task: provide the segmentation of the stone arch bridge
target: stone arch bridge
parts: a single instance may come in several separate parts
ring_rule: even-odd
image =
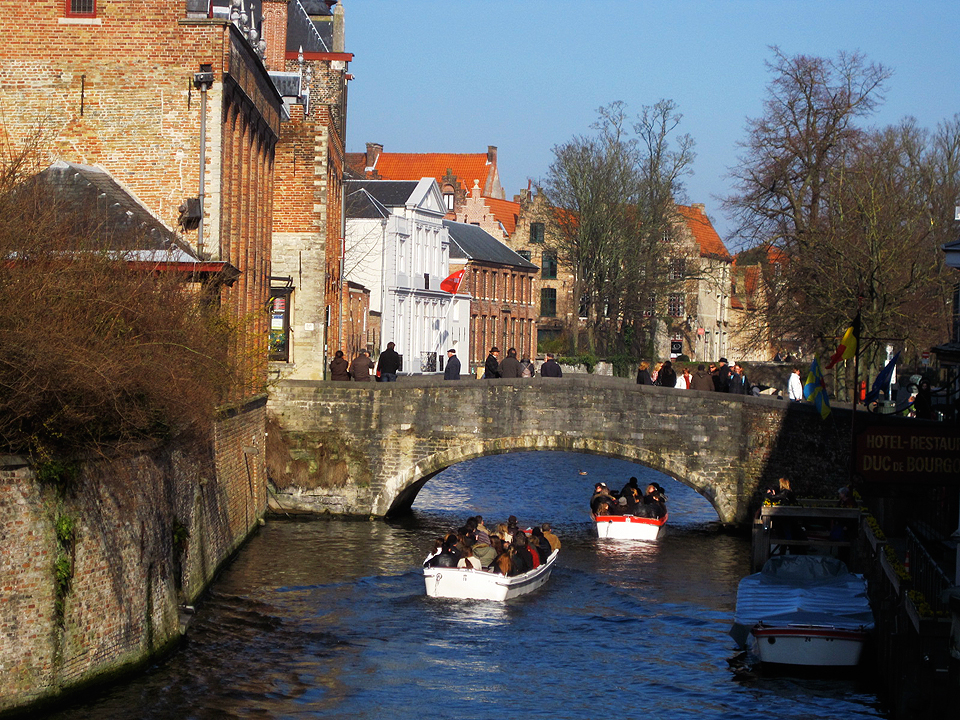
[[[787,474],[801,492],[831,494],[848,480],[850,412],[836,409],[826,423],[811,405],[780,400],[642,386],[627,379],[574,374],[561,378],[444,381],[437,377],[403,378],[397,383],[278,382],[272,389],[268,407],[271,425],[267,440],[267,462],[276,506],[287,511],[386,516],[408,511],[421,487],[443,469],[470,458],[518,451],[557,450],[596,454],[636,462],[677,478],[709,500],[723,524],[744,525],[753,515],[762,488]]]

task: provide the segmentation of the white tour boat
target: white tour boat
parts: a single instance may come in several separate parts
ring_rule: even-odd
[[[423,567],[426,594],[431,597],[501,601],[508,600],[532,592],[546,583],[549,578],[559,551],[555,549],[543,564],[522,575],[508,577],[492,571],[441,567]]]
[[[786,665],[821,666],[854,666],[858,664],[863,646],[874,626],[873,614],[869,604],[866,581],[862,576],[851,573],[843,562],[831,556],[785,555],[769,559],[760,572],[746,577],[739,583],[735,621],[730,633],[742,648],[748,645],[751,653],[759,662]]]
[[[667,521],[668,515],[665,515],[661,518],[647,518],[628,515],[594,515],[599,538],[621,539],[656,540],[662,528]]]

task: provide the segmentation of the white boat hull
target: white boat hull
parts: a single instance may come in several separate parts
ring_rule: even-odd
[[[656,540],[668,516],[659,519],[638,517],[626,515],[622,516],[611,515],[609,516],[595,516],[597,530],[599,538],[615,539]]]
[[[867,633],[861,631],[819,627],[767,627],[761,624],[751,630],[751,651],[761,662],[774,664],[833,667],[849,667],[858,665]]]
[[[558,551],[554,551],[541,566],[519,576],[507,577],[493,572],[468,569],[433,567],[424,567],[424,577],[426,594],[431,597],[435,597],[497,601],[505,601],[537,590],[549,579]]]

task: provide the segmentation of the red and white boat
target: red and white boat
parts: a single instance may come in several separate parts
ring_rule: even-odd
[[[875,626],[867,594],[866,579],[850,572],[842,561],[828,556],[788,555],[770,558],[760,572],[742,579],[738,588],[736,615],[730,634],[742,648],[749,645],[749,652],[762,663],[799,666],[847,667],[859,664],[863,646]]]
[[[661,518],[647,518],[630,515],[594,515],[599,538],[615,539],[656,540],[662,528],[667,521],[668,515],[665,515]]]

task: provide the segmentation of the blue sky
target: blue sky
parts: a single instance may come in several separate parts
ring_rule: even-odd
[[[859,51],[894,70],[883,105],[870,123],[885,126],[909,115],[929,129],[960,111],[960,5],[939,0],[873,1],[861,0],[473,0],[344,0],[346,50],[354,55],[349,93],[347,150],[364,151],[366,142],[378,142],[392,152],[485,152],[488,145],[497,145],[501,178],[508,200],[547,173],[555,146],[588,131],[599,107],[621,99],[633,113],[664,98],[675,100],[684,117],[679,131],[691,134],[698,144],[693,176],[686,179],[688,202],[702,202],[718,231],[732,249],[737,245],[718,199],[732,192],[726,173],[736,163],[747,117],[760,116],[768,80],[769,45],[777,45],[786,53],[835,57],[838,51]]]

